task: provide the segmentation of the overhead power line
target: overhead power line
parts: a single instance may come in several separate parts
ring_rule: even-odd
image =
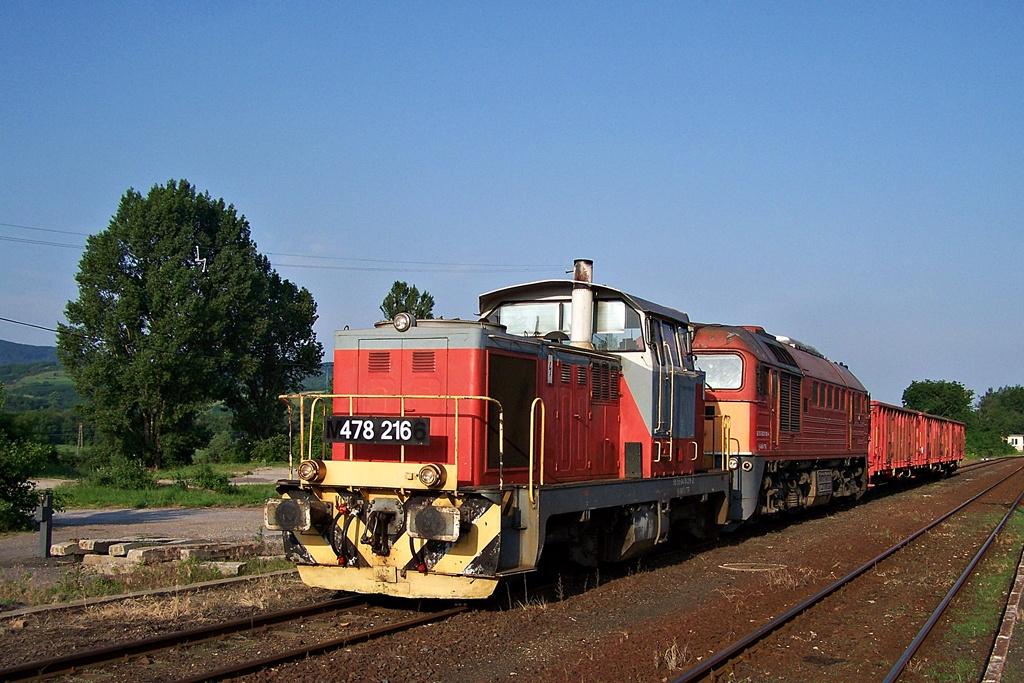
[[[264,252],[266,256],[283,257],[349,263],[380,264],[375,266],[302,264],[298,263],[275,263],[279,267],[374,272],[468,273],[501,272],[541,272],[564,269],[564,264],[517,264],[467,263],[390,260],[276,252]],[[84,249],[84,245],[80,245],[46,241],[0,235],[0,241],[4,241],[65,248]],[[0,222],[0,226],[28,230],[90,237],[89,233],[75,232]],[[204,252],[213,253],[218,247],[201,248]]]
[[[57,330],[55,329],[33,324],[1,317],[0,316],[0,321],[2,321],[10,323],[24,326],[38,329],[51,332],[57,332]]]
[[[81,250],[85,246],[81,245],[61,243],[30,239],[5,236],[0,236],[0,241],[6,241],[38,245],[71,248]]]
[[[76,232],[30,226],[1,222],[0,221],[0,226],[16,228],[28,230],[74,235],[87,236],[91,233]]]

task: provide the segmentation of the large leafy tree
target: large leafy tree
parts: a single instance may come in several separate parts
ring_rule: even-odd
[[[411,288],[405,281],[395,281],[392,287],[381,304],[380,309],[384,315],[386,320],[390,320],[399,313],[408,312],[418,319],[432,319],[434,302],[432,295],[425,291],[421,293],[414,284]]]
[[[903,405],[908,408],[967,423],[972,418],[972,407],[974,400],[974,391],[966,388],[960,382],[948,381],[926,380],[922,381],[913,381],[904,391],[902,397]]]
[[[296,388],[295,377],[317,371],[322,349],[311,332],[316,310],[309,293],[278,277],[252,241],[247,221],[230,206],[182,180],[154,186],[145,198],[135,190],[127,191],[107,229],[89,238],[76,276],[80,296],[66,306],[67,325],[58,326],[58,353],[84,401],[84,409],[115,453],[157,466],[167,461],[185,462],[207,436],[196,426],[196,414],[217,399],[237,405],[241,393],[247,402],[276,401],[276,394]]]

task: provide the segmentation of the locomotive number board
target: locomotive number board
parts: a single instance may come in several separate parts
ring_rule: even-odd
[[[405,445],[430,445],[430,418],[422,417],[411,418],[403,417],[337,416],[327,416],[324,421],[324,442]]]

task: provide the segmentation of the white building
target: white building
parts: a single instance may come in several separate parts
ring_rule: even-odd
[[[1013,434],[1006,437],[1006,441],[1018,451],[1020,452],[1024,452],[1024,435],[1018,434]]]

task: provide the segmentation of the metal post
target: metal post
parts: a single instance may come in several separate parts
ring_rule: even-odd
[[[52,535],[53,493],[48,491],[40,495],[40,504],[37,510],[37,516],[39,521],[40,539],[40,557],[45,558],[50,557],[50,550]]]

